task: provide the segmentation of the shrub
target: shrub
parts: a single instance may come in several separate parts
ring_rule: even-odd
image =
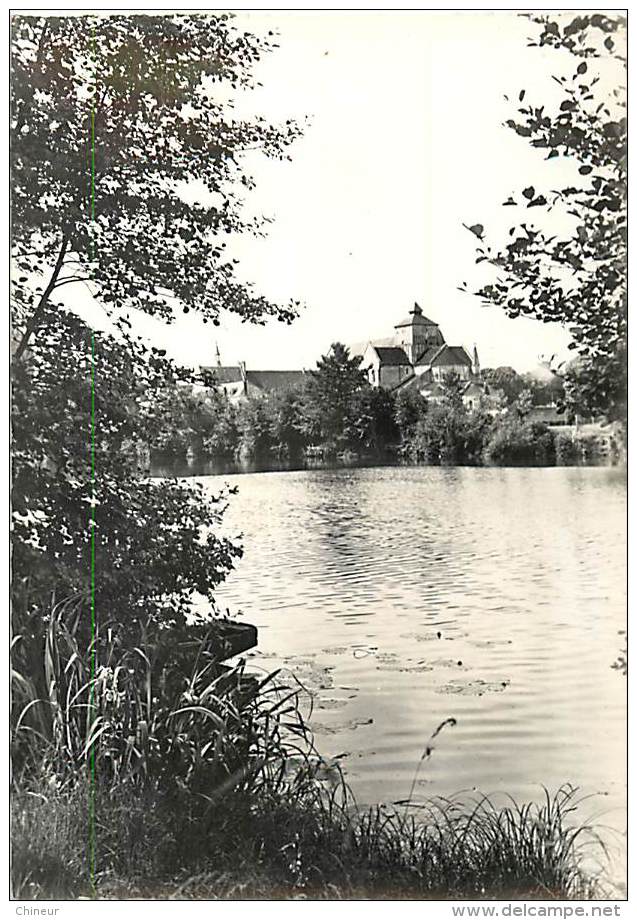
[[[487,463],[503,465],[540,465],[552,462],[554,458],[554,439],[550,430],[541,423],[527,424],[509,415],[494,427],[484,449],[484,457]]]
[[[563,465],[569,465],[578,463],[582,458],[580,447],[576,438],[570,432],[558,432],[555,437],[555,454],[557,463]]]
[[[473,464],[480,463],[485,440],[492,425],[490,417],[481,412],[469,412],[461,405],[453,405],[446,401],[439,404],[432,404],[415,424],[412,434],[404,441],[403,452],[411,459],[433,464]]]

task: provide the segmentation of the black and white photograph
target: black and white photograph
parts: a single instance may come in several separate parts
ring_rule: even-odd
[[[424,901],[422,917],[628,917],[628,567],[627,10],[149,9],[8,11],[8,471],[10,496],[9,753],[9,913],[19,916],[87,917],[86,910],[120,911],[119,902],[175,902],[175,916],[187,916],[202,901]]]

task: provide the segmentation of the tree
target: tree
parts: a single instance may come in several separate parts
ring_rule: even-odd
[[[543,423],[528,424],[513,414],[509,414],[493,427],[486,441],[484,449],[484,458],[486,462],[498,465],[545,465],[555,462],[555,441],[552,432]]]
[[[270,451],[274,442],[272,420],[269,406],[266,400],[257,398],[248,400],[241,404],[238,413],[238,426],[240,433],[239,453],[243,456],[253,458],[263,457]]]
[[[610,418],[625,418],[626,397],[627,271],[627,216],[626,212],[627,122],[625,115],[625,20],[617,16],[589,14],[570,17],[531,16],[541,32],[532,45],[557,49],[568,74],[553,76],[561,94],[556,105],[525,102],[526,90],[520,90],[517,115],[505,124],[549,159],[560,157],[573,161],[573,182],[556,189],[537,189],[530,184],[503,203],[534,214],[513,222],[506,245],[488,245],[482,223],[467,228],[481,240],[476,262],[486,262],[498,269],[496,279],[475,292],[485,302],[503,307],[510,317],[523,315],[549,322],[561,322],[569,329],[577,356],[576,366],[561,368],[567,382],[577,377],[576,390],[582,409],[592,414],[603,413]],[[611,93],[603,90],[612,71],[616,86]]]
[[[14,369],[13,406],[13,593],[20,634],[41,633],[52,596],[88,603],[91,592],[91,555],[95,549],[94,599],[101,629],[112,627],[129,635],[138,635],[142,625],[184,626],[194,590],[214,602],[214,592],[241,552],[230,541],[217,537],[215,531],[225,505],[225,497],[214,495],[198,484],[186,487],[174,480],[155,480],[139,474],[136,454],[129,447],[143,439],[155,440],[166,424],[162,403],[153,397],[166,386],[167,372],[164,361],[100,336],[98,368],[93,367],[89,329],[75,316],[50,312],[27,361],[18,362]],[[90,402],[95,402],[95,437],[91,438]],[[82,620],[88,630],[90,616]]]
[[[204,453],[219,457],[231,457],[235,455],[238,449],[240,436],[236,409],[225,394],[212,390],[204,400],[205,412],[202,435],[202,449]]]
[[[443,395],[444,405],[450,410],[458,411],[462,412],[464,408],[462,397],[462,393],[465,383],[456,372],[452,371],[444,374],[440,381],[440,385]]]
[[[304,421],[304,408],[303,395],[301,391],[291,390],[271,397],[270,402],[271,406],[273,446],[279,455],[283,455],[289,459],[298,459],[307,443]]]
[[[330,445],[335,450],[344,449],[351,446],[351,433],[355,420],[353,416],[354,397],[364,389],[371,388],[364,371],[360,369],[361,358],[357,356],[350,356],[348,349],[339,342],[332,344],[330,352],[319,359],[316,370],[310,371],[306,388],[306,415],[308,434],[313,441]]]
[[[14,17],[12,21],[12,139],[11,152],[13,273],[11,306],[14,341],[13,404],[14,609],[21,633],[41,629],[52,597],[88,602],[91,592],[91,554],[96,554],[95,602],[100,625],[139,635],[139,624],[184,625],[196,591],[214,603],[214,591],[241,551],[214,533],[226,501],[196,485],[141,477],[131,445],[157,442],[176,426],[170,401],[161,396],[192,376],[174,366],[161,351],[138,342],[124,313],[129,307],[171,321],[173,302],[216,324],[223,309],[257,322],[271,316],[290,322],[295,310],[270,303],[235,278],[235,264],[224,255],[226,234],[258,229],[258,222],[242,218],[242,194],[253,186],[242,155],[252,149],[280,158],[299,131],[291,122],[279,129],[258,116],[249,122],[233,118],[229,104],[219,101],[218,84],[247,88],[255,85],[253,68],[272,43],[235,29],[230,15]],[[63,285],[86,282],[97,300],[116,319],[116,333],[93,335],[89,327],[52,300]],[[199,408],[178,396],[186,437],[201,423]],[[195,179],[205,188],[204,201],[190,205],[182,190]]]
[[[395,418],[402,444],[407,444],[413,436],[416,425],[420,418],[427,412],[427,400],[416,389],[409,388],[400,390],[395,400]]]
[[[380,455],[391,445],[396,444],[399,438],[399,432],[394,418],[395,412],[394,397],[390,391],[366,385],[354,393],[348,415],[348,427],[344,433],[352,448]]]
[[[524,380],[511,366],[500,366],[496,368],[485,368],[482,372],[483,381],[491,388],[502,392],[507,404],[512,404],[526,386]]]
[[[218,84],[247,88],[254,86],[253,67],[273,46],[270,41],[237,30],[229,14],[180,15],[135,15],[43,17],[17,16],[12,19],[12,131],[11,160],[13,253],[17,270],[12,277],[16,358],[21,359],[32,336],[37,333],[54,292],[69,283],[86,282],[101,304],[112,308],[141,310],[170,322],[173,317],[172,301],[216,324],[223,309],[256,321],[272,315],[289,323],[295,315],[294,305],[282,308],[258,296],[236,278],[234,261],[225,255],[227,234],[257,230],[260,222],[243,218],[239,190],[250,189],[254,183],[244,165],[243,153],[256,149],[279,159],[300,130],[290,121],[280,129],[259,117],[247,122],[232,117],[230,108],[218,100]],[[200,203],[188,204],[183,189],[195,179],[205,192]]]
[[[521,381],[525,389],[529,390],[531,393],[533,405],[559,404],[563,403],[565,394],[563,377],[554,373],[547,374],[544,378],[540,378],[530,373],[526,373],[521,376]]]
[[[524,389],[519,394],[514,403],[512,408],[514,409],[519,419],[523,421],[530,412],[533,406],[533,395],[530,389]]]

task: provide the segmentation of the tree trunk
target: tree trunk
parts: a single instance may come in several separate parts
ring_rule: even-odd
[[[19,361],[22,357],[31,336],[38,327],[51,294],[55,287],[63,264],[68,245],[68,239],[63,237],[62,244],[52,275],[46,288],[34,312],[28,321],[26,327],[24,334],[18,346],[14,355],[14,361]]]

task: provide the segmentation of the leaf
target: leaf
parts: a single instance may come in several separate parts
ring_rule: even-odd
[[[580,63],[580,64],[577,69],[577,73],[581,75],[585,74],[587,71],[587,64],[584,62]]]
[[[484,229],[483,225],[479,224],[469,226],[464,224],[462,225],[475,235],[478,239],[483,240]]]
[[[534,197],[535,193],[535,190],[533,186],[530,186],[525,189],[524,189],[522,193],[524,197],[530,200]]]
[[[579,167],[579,173],[582,175],[587,175],[591,173],[592,172],[592,168],[593,167],[586,165]]]
[[[199,705],[190,705],[177,709],[170,714],[169,719],[175,718],[177,716],[184,713],[196,713],[204,716],[212,721],[218,728],[223,729],[225,728],[225,724],[221,718],[207,707]]]
[[[525,91],[523,88],[519,94],[519,100],[520,102],[523,101],[525,95]]]

